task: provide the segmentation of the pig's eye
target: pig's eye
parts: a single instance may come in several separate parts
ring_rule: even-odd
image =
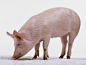
[[[20,46],[20,44],[17,45]]]

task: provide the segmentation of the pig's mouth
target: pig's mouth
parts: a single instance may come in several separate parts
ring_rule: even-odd
[[[20,58],[20,56],[18,57],[14,57],[13,55],[12,60],[16,60]]]
[[[13,57],[10,59],[15,60],[19,58]]]
[[[21,57],[23,56],[19,53],[19,56],[15,56],[13,55],[12,59],[15,60],[20,58]]]

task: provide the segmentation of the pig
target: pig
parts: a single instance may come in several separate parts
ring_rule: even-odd
[[[72,46],[73,46],[74,39],[75,39],[79,31],[80,27],[80,19],[78,15],[72,10],[67,8],[61,7],[57,7],[55,8],[49,9],[43,12],[33,16],[24,24],[18,32],[15,30],[14,29],[13,34],[11,34],[8,32],[7,31],[7,35],[11,36],[14,40],[14,44],[15,48],[14,55],[13,53],[12,59],[17,59],[21,57],[31,50],[35,45],[35,54],[33,58],[31,59],[36,59],[37,57],[38,55],[39,57],[39,50],[40,42],[43,41],[43,49],[44,53],[43,58],[45,60],[47,60],[49,56],[48,53],[48,47],[50,39],[50,38],[59,37],[61,38],[62,46],[62,50],[61,54],[59,58],[63,58],[65,54],[66,50],[67,40],[67,36],[69,41],[68,44],[67,60],[68,59],[70,59]]]

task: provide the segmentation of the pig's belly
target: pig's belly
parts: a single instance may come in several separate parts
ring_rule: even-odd
[[[56,37],[61,37],[69,33],[70,31],[71,30],[63,31],[65,30],[60,30],[56,31],[56,30],[52,32],[51,37],[51,38]]]

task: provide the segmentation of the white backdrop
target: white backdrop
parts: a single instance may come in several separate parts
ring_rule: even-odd
[[[51,8],[58,7],[64,7],[69,8],[75,11],[76,12],[77,12],[81,19],[81,26],[80,31],[74,42],[72,52],[72,58],[76,58],[74,57],[81,58],[86,58],[86,36],[85,38],[86,34],[86,28],[85,30],[86,24],[86,0],[0,0],[0,56],[5,56],[7,55],[12,56],[12,55],[14,51],[14,42],[10,36],[9,38],[6,34],[6,31],[9,31],[11,33],[14,31],[12,30],[16,30],[18,31],[21,27],[30,17],[46,10]],[[61,43],[60,38],[54,38],[50,40],[49,49],[49,55],[55,57],[59,57],[59,56],[61,52]],[[25,55],[29,56],[33,56],[34,54],[34,49],[33,49],[27,54]],[[40,56],[44,55],[43,54],[42,48],[42,44],[41,43],[40,50]]]

